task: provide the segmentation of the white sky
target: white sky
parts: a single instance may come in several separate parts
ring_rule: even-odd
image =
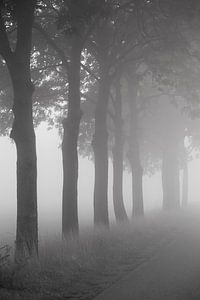
[[[47,131],[45,125],[41,125],[36,131],[37,139],[38,173],[38,201],[39,223],[40,233],[43,235],[60,232],[61,228],[61,212],[62,190],[62,166],[61,149],[59,149],[60,140],[55,130]],[[9,138],[1,137],[0,142],[0,232],[5,237],[13,238],[15,234],[16,212],[16,172],[15,168],[16,162],[15,144],[11,142]],[[93,189],[94,175],[93,163],[85,159],[80,158],[79,173],[79,211],[80,225],[86,221],[92,224],[93,220]],[[162,200],[161,181],[160,174],[149,178],[145,176],[143,181],[144,189],[144,198],[145,210],[158,209],[161,207]],[[191,201],[200,201],[200,160],[196,160],[190,163],[189,168],[190,179],[189,180],[189,195]],[[129,214],[131,214],[131,175],[125,172],[124,177],[124,201]],[[109,173],[110,182],[109,185],[109,205],[110,217],[113,218],[112,193],[112,166],[110,166]]]

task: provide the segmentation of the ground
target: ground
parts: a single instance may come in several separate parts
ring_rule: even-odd
[[[100,300],[125,299],[146,300],[155,299],[179,299],[200,300],[200,207],[194,205],[193,207],[172,213],[151,213],[143,219],[137,219],[130,223],[117,226],[113,225],[110,231],[100,230],[95,232],[90,230],[83,230],[78,240],[71,237],[64,246],[58,238],[40,242],[40,257],[39,261],[26,262],[25,266],[15,266],[9,260],[7,266],[1,268],[0,295],[0,300],[19,300],[24,299],[29,300],[84,299],[95,299]]]
[[[155,300],[159,299],[166,300],[200,300],[200,221],[194,220],[190,220],[190,223],[184,224],[181,232],[177,233],[171,241],[158,249],[153,257],[147,260],[121,280],[95,298],[95,300],[108,300],[112,299],[119,300],[123,299],[130,300]]]

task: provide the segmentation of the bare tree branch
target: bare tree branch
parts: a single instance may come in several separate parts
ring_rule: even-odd
[[[42,27],[42,26],[36,23],[34,23],[33,27],[45,38],[48,43],[58,54],[61,60],[63,65],[66,69],[67,71],[69,68],[69,58],[64,52],[50,36]],[[94,74],[90,68],[86,66],[82,63],[81,62],[81,67],[90,75],[95,79],[98,81],[99,81],[99,78]]]
[[[12,55],[12,53],[9,42],[8,37],[6,32],[6,28],[3,20],[1,12],[0,13],[0,54],[2,55],[3,59],[7,62],[9,61]]]
[[[61,60],[64,67],[68,70],[69,68],[69,58],[67,57],[66,56],[64,52],[50,36],[44,28],[40,25],[36,23],[34,23],[33,26],[46,40],[51,47],[57,52]]]

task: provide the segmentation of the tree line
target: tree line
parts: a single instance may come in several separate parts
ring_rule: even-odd
[[[77,204],[78,154],[93,156],[95,173],[94,192],[94,225],[109,228],[108,205],[108,162],[111,155],[113,162],[113,199],[116,221],[124,221],[128,220],[123,200],[123,171],[126,166],[132,173],[132,217],[144,215],[142,178],[144,173],[161,167],[162,162],[163,208],[172,209],[180,207],[180,193],[179,176],[180,168],[184,170],[183,203],[187,204],[187,163],[189,154],[184,145],[184,140],[186,136],[192,148],[198,148],[199,86],[199,47],[198,43],[199,19],[199,1],[109,0],[53,0],[49,1],[23,0],[0,0],[0,68],[1,134],[7,134],[10,128],[10,136],[15,142],[17,154],[17,213],[16,258],[38,254],[37,180],[37,158],[34,127],[44,120],[59,128],[62,138],[63,178],[62,211],[62,230],[63,238],[67,238],[70,233],[78,234],[79,229]]]

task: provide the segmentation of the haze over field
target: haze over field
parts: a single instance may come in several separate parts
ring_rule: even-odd
[[[200,300],[199,282],[200,274],[200,177],[200,0],[192,0],[0,0],[0,231],[0,300],[33,300],[93,299],[97,294],[132,269],[134,274],[126,290],[130,298],[141,300],[152,292],[149,300],[173,300],[177,293],[192,300],[195,292]],[[134,272],[139,265],[143,271],[136,276]],[[150,266],[146,269],[142,267],[144,262]],[[132,282],[142,289],[137,291]],[[154,253],[157,258],[151,263]],[[120,300],[129,298],[120,296]],[[146,290],[143,294],[143,283]],[[116,296],[108,296],[109,300]]]
[[[40,235],[53,234],[60,234],[61,230],[61,216],[62,194],[62,161],[60,145],[61,141],[56,130],[47,130],[45,123],[36,128],[37,139],[38,161],[38,201],[39,223]],[[14,238],[16,223],[16,166],[16,159],[15,146],[8,137],[0,137],[0,147],[1,151],[0,162],[1,167],[0,172],[0,184],[2,192],[2,197],[0,203],[0,233],[5,238]],[[92,162],[86,158],[79,157],[80,161],[79,190],[79,207],[80,225],[88,224],[93,225],[93,195],[94,173],[94,166]],[[161,175],[158,171],[156,174],[150,177],[145,175],[143,180],[144,188],[144,203],[145,211],[158,210],[162,207],[162,188]],[[200,171],[200,159],[195,159],[189,163],[189,202],[200,202],[200,188],[198,180],[198,175]],[[132,203],[131,202],[131,174],[125,170],[124,175],[124,200],[128,214],[131,216]],[[109,170],[109,209],[111,220],[114,220],[114,216],[112,198],[112,166],[110,163]]]

